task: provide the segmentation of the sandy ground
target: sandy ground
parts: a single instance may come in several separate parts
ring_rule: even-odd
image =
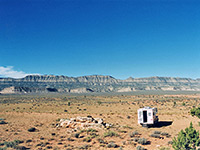
[[[0,125],[0,144],[6,141],[21,140],[24,142],[19,145],[32,149],[78,149],[86,145],[91,146],[87,149],[113,149],[111,148],[107,148],[107,144],[100,144],[97,139],[103,139],[107,143],[111,141],[115,142],[119,147],[114,149],[119,149],[120,147],[126,150],[133,149],[140,145],[132,140],[136,137],[130,137],[129,134],[134,131],[138,131],[139,135],[138,138],[146,138],[149,142],[149,144],[141,146],[149,150],[159,149],[164,147],[172,149],[171,145],[168,142],[173,140],[181,129],[185,129],[192,122],[195,129],[200,130],[199,119],[190,115],[189,112],[193,106],[198,106],[200,101],[199,97],[192,95],[180,95],[156,96],[158,95],[151,96],[147,95],[139,96],[113,96],[77,97],[70,98],[70,107],[69,104],[69,98],[66,102],[61,98],[55,98],[54,101],[47,101],[43,98],[29,97],[29,100],[25,99],[28,102],[0,103],[0,118],[3,118],[8,123]],[[90,115],[94,117],[102,118],[105,122],[113,124],[113,127],[109,129],[97,129],[97,136],[88,142],[83,140],[91,135],[84,132],[81,134],[83,138],[75,138],[74,134],[80,132],[71,132],[71,129],[67,128],[56,128],[59,118],[70,118],[80,116],[86,116]],[[159,126],[150,128],[143,128],[137,122],[137,109],[144,106],[158,107],[158,114],[160,122]],[[170,136],[168,137],[164,136],[160,139],[151,137],[149,136],[155,131],[167,132]],[[119,135],[115,137],[104,137],[104,132],[113,131]],[[28,129],[34,126],[37,130],[34,132],[29,132]],[[2,96],[1,100],[5,100],[7,98]],[[74,139],[74,141],[69,141],[68,138]],[[34,99],[37,101],[30,101],[30,99]],[[63,111],[67,109],[67,112]]]

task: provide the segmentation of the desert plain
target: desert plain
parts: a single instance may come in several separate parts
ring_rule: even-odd
[[[26,95],[0,95],[0,118],[2,123],[0,125],[0,149],[29,149],[42,150],[51,149],[56,150],[89,149],[93,150],[116,149],[127,150],[143,148],[150,150],[166,150],[173,149],[171,145],[173,138],[177,136],[181,129],[184,129],[189,126],[191,121],[196,130],[200,130],[199,119],[190,115],[191,108],[200,106],[200,93],[182,93],[164,93],[158,94],[154,93],[124,94],[81,94],[77,95],[57,94],[50,93],[52,94]],[[100,118],[111,126],[104,128],[83,128],[74,130],[69,127],[59,127],[60,119],[67,119],[79,117],[87,117]],[[137,110],[145,106],[154,107],[158,109],[159,124],[155,127],[145,128],[138,124]],[[139,138],[147,140],[143,143],[138,142]],[[155,133],[159,135],[156,138],[151,136]],[[17,145],[12,147],[13,143]]]

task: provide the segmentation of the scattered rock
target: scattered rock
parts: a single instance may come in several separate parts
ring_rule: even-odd
[[[88,116],[86,117],[79,117],[68,119],[60,119],[60,122],[58,126],[56,127],[64,127],[75,130],[79,129],[96,128],[108,128],[112,126],[113,125],[104,122],[103,119],[99,118],[93,118],[92,116]]]

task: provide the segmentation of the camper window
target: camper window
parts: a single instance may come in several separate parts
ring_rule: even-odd
[[[151,116],[151,113],[149,111],[148,116]]]

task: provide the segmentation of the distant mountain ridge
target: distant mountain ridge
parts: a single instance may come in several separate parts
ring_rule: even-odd
[[[58,92],[77,93],[100,92],[129,92],[141,90],[150,90],[177,91],[200,91],[200,79],[183,78],[175,77],[158,77],[136,78],[129,77],[128,79],[123,80],[117,79],[111,76],[97,75],[84,76],[76,77],[61,76],[49,75],[29,75],[21,79],[7,78],[0,78],[0,93],[4,94],[9,93],[26,93],[49,92]]]

